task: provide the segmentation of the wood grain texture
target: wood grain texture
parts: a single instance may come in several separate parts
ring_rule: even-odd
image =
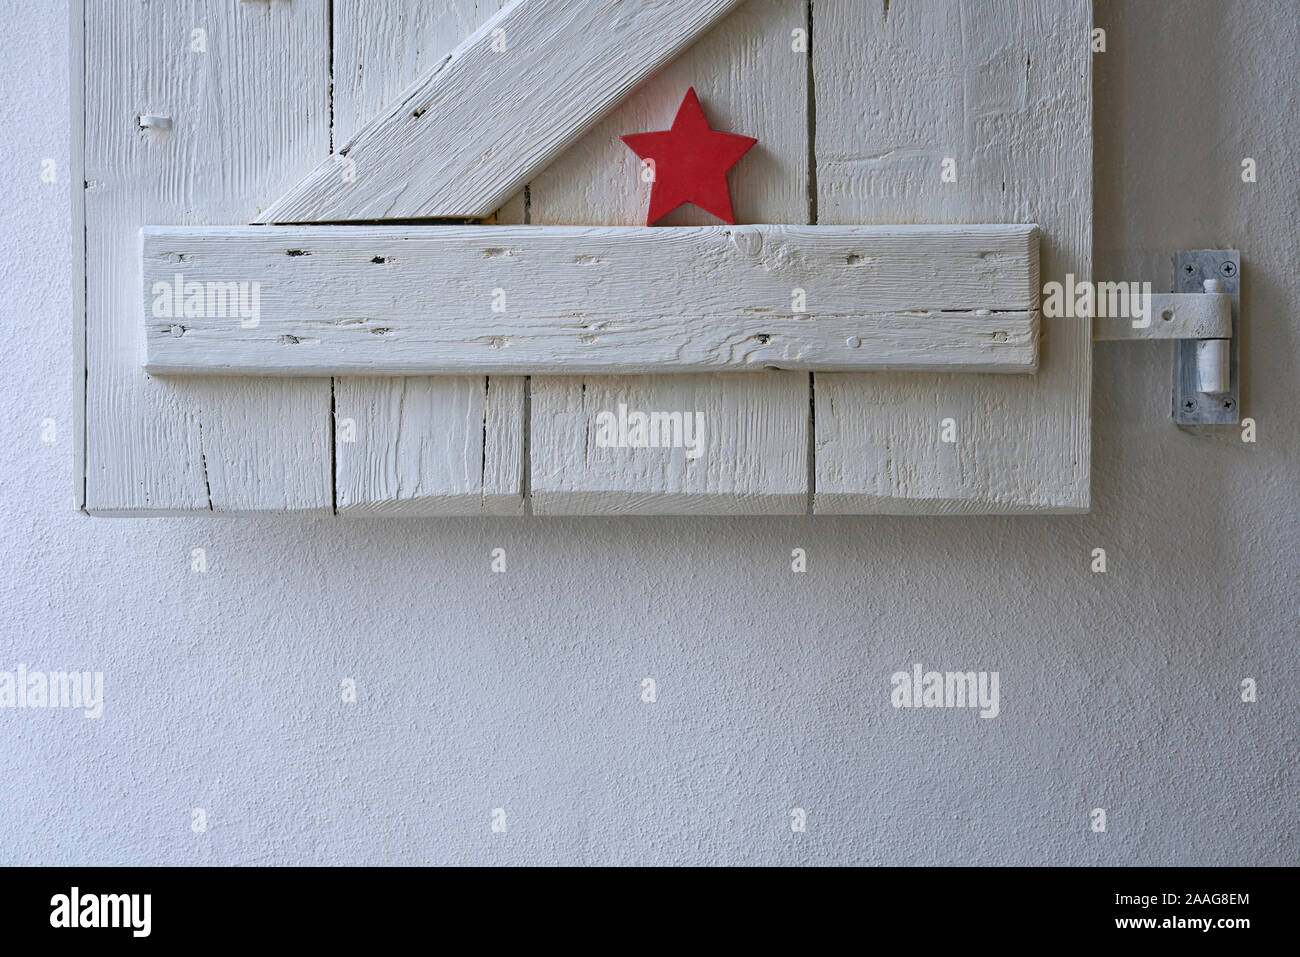
[[[523,434],[519,419],[524,400],[523,379],[510,377],[372,378],[351,377],[346,381],[351,392],[336,419],[336,444],[338,459],[338,510],[340,515],[422,515],[517,514],[522,507]]]
[[[738,515],[759,512],[802,512],[807,499],[790,464],[804,464],[791,445],[807,429],[807,376],[786,373],[730,374],[723,389],[712,375],[584,377],[578,387],[551,389],[548,384],[565,380],[533,378],[533,510],[538,513],[593,515]],[[694,459],[687,447],[663,443],[660,447],[628,448],[600,444],[602,413],[617,418],[620,404],[631,412],[690,414],[702,447]],[[538,488],[539,468],[544,470],[545,484]]]
[[[1042,279],[1063,281],[1067,272],[1086,280],[1091,271],[1092,147],[1088,0],[897,0],[884,6],[852,0],[816,0],[814,19],[818,207],[821,223],[1037,222],[1042,232]],[[885,512],[902,513],[1058,512],[1085,510],[1089,502],[1089,407],[1091,348],[1088,320],[1045,319],[1042,359],[1037,377],[913,374],[816,374],[816,511],[823,513]],[[955,159],[956,183],[940,179],[944,157]],[[957,442],[941,441],[943,419],[954,419]]]
[[[86,182],[84,149],[85,37],[84,0],[71,0],[69,7],[69,92],[70,120],[69,131],[70,199],[73,273],[71,278],[74,379],[73,414],[74,418],[73,463],[73,488],[75,505],[80,510],[85,510],[86,476],[86,318],[85,189],[78,189],[76,184]]]
[[[332,509],[328,380],[269,381],[244,378],[166,381],[148,378],[140,367],[137,236],[144,223],[213,224],[247,222],[261,204],[280,194],[329,153],[328,11],[323,4],[150,3],[112,0],[84,5],[85,57],[84,69],[86,277],[86,510],[96,514],[230,513]],[[140,127],[141,114],[167,115],[170,129]],[[191,50],[191,30],[205,29],[206,52]]]
[[[343,377],[334,380],[336,497],[339,514],[422,516],[490,514],[511,515],[523,512],[525,392],[523,379],[498,377]],[[435,4],[419,0],[335,0],[333,5],[334,141],[345,143],[415,81],[438,63],[501,8],[503,0],[445,0]],[[522,223],[522,203],[515,214]]]
[[[355,181],[343,177],[333,156],[264,211],[258,222],[300,222],[422,217],[482,218],[490,214],[630,92],[741,1],[734,0],[514,0],[346,141],[338,153],[356,166]]]
[[[265,375],[664,374],[705,371],[917,369],[1031,373],[1037,363],[1037,232],[1033,226],[889,227],[480,227],[342,227],[148,228],[142,232],[141,270],[147,365],[150,372]],[[191,316],[185,290],[229,293],[204,303],[207,314]],[[243,282],[242,312],[231,305]]]
[[[531,482],[533,512],[541,514],[647,514],[685,511],[694,514],[804,514],[808,505],[809,390],[807,373],[772,371],[758,374],[714,374],[622,379],[566,377],[532,379]],[[737,223],[808,223],[807,57],[792,49],[792,31],[806,28],[806,4],[778,0],[749,0],[635,93],[530,184],[530,217],[533,224],[642,225],[651,187],[642,180],[640,161],[618,138],[620,134],[668,128],[686,90],[694,85],[713,128],[757,137],[759,142],[729,174]],[[621,391],[632,409],[704,412],[711,451],[693,461],[677,450],[601,448],[588,455],[595,425],[591,416],[614,406]],[[683,207],[662,221],[669,226],[704,225],[718,222],[694,207]]]

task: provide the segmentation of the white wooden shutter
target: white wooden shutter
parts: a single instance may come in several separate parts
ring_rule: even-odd
[[[345,514],[689,513],[1002,512],[1079,510],[1088,502],[1089,329],[1085,319],[1045,322],[1038,375],[760,372],[633,376],[350,377],[285,380],[145,377],[140,370],[138,301],[133,303],[135,233],[143,226],[216,226],[276,217],[276,205],[314,215],[297,197],[335,163],[328,150],[340,147],[497,11],[497,3],[335,0],[332,33],[316,5],[189,3],[165,12],[123,2],[84,10],[87,271],[85,506],[98,514],[329,509]],[[666,127],[685,88],[694,84],[715,127],[758,136],[759,146],[731,176],[738,222],[824,225],[1038,223],[1042,275],[1087,277],[1090,268],[1091,146],[1087,0],[1001,0],[991,3],[748,0],[627,97],[492,218],[497,222],[616,225],[641,222],[648,188],[617,134]],[[592,441],[596,414],[618,407],[700,411],[708,422],[706,454],[690,459],[679,449],[601,449]],[[198,21],[207,24],[207,60],[172,42]],[[799,30],[812,32],[812,61],[791,42]],[[669,223],[703,224],[708,218],[685,207]],[[172,128],[141,128],[140,114],[167,116]],[[251,60],[272,65],[253,79],[234,65]],[[330,188],[330,215],[345,215],[341,191]],[[706,19],[726,11],[727,0],[693,10]],[[425,211],[419,196],[403,191],[398,204]],[[956,183],[939,177],[945,158],[952,158]],[[468,176],[466,197],[492,189]],[[653,0],[676,18],[680,0]],[[356,208],[371,210],[373,181]]]

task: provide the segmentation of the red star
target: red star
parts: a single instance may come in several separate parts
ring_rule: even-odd
[[[735,223],[726,173],[758,141],[751,137],[715,131],[709,127],[693,86],[684,97],[670,130],[627,135],[620,137],[640,158],[653,161],[655,178],[651,196],[647,225],[652,224],[682,204],[690,202],[730,224]]]

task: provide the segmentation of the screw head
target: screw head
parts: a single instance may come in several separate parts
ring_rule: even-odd
[[[1222,405],[1225,410],[1231,410],[1234,406],[1234,402],[1232,398],[1224,398]]]
[[[1183,267],[1183,271],[1189,276],[1195,274],[1195,268],[1193,264],[1189,263]]]
[[[1197,404],[1194,399],[1188,399],[1183,402],[1183,407],[1187,412],[1195,411]]]
[[[1220,267],[1220,272],[1223,276],[1228,277],[1235,275],[1236,271],[1236,267],[1234,263],[1230,261],[1226,261]]]

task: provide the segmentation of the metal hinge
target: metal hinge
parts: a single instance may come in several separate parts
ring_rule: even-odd
[[[1239,423],[1240,387],[1239,353],[1240,291],[1240,253],[1236,250],[1183,250],[1174,255],[1174,293],[1152,294],[1144,324],[1134,325],[1130,319],[1093,319],[1093,341],[1163,339],[1174,340],[1172,417],[1179,426],[1232,425]]]

